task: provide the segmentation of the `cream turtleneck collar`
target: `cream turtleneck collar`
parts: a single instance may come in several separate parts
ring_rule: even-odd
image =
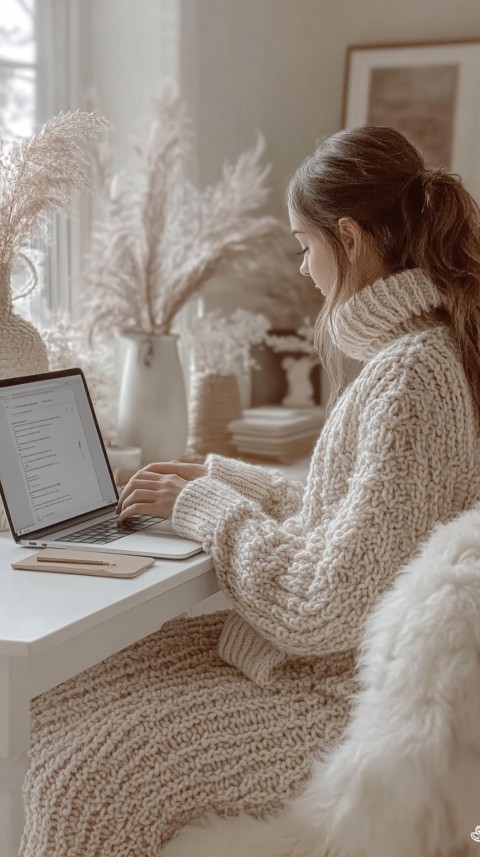
[[[331,321],[332,339],[347,356],[363,362],[367,361],[391,341],[410,331],[418,330],[418,317],[442,305],[443,301],[440,291],[419,268],[404,271],[383,279],[378,279],[355,294],[335,310]]]

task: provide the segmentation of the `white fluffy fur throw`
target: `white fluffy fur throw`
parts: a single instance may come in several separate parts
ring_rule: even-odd
[[[162,852],[163,857],[476,857],[480,857],[480,843],[470,837],[480,823],[480,504],[447,524],[438,526],[416,557],[398,574],[394,586],[382,599],[367,623],[360,660],[360,673],[363,689],[356,698],[352,718],[341,745],[315,766],[308,790],[279,816],[266,821],[256,821],[246,816],[226,820],[210,816],[185,828]]]

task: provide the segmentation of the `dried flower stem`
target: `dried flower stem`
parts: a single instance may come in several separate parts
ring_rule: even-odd
[[[4,141],[0,141],[0,265],[5,269],[10,269],[15,255],[20,252],[30,235],[44,227],[46,211],[67,211],[73,191],[94,190],[85,168],[86,158],[76,140],[94,136],[107,125],[106,120],[98,115],[76,111],[57,115],[29,138],[9,145]]]
[[[269,167],[259,165],[265,144],[261,136],[253,149],[242,154],[234,165],[225,165],[221,180],[214,186],[198,191],[186,177],[186,157],[190,144],[190,126],[180,99],[170,87],[153,101],[149,121],[149,132],[136,147],[137,168],[128,180],[118,178],[108,202],[105,221],[97,226],[93,239],[87,274],[88,314],[91,341],[95,334],[106,334],[113,330],[132,329],[168,333],[183,305],[221,270],[251,272],[262,268],[284,286],[292,272],[292,259],[285,225],[272,217],[253,214],[265,201],[268,194],[265,182]]]

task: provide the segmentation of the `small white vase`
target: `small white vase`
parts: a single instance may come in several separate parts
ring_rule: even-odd
[[[142,465],[157,461],[166,461],[184,456],[188,432],[188,416],[184,378],[178,350],[178,336],[173,334],[160,334],[129,331],[121,334],[127,342],[120,389],[117,438],[119,446],[139,446],[142,451]]]

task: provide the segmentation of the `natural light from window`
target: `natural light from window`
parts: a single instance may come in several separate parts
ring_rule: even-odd
[[[35,88],[36,84],[36,54],[34,16],[35,0],[2,0],[2,6],[0,22],[0,135],[5,138],[30,136],[35,126],[36,108]]]
[[[35,0],[1,0],[0,27],[0,136],[6,146],[13,140],[29,137],[35,131],[37,114],[36,103],[36,63]],[[39,284],[33,296],[24,299],[16,300],[16,311],[33,321],[41,317],[42,306],[45,302],[45,267],[46,255],[45,236],[33,236],[26,249],[29,258],[35,263]],[[21,295],[29,285],[29,276],[25,266],[16,263],[11,276],[14,287],[14,294]]]

